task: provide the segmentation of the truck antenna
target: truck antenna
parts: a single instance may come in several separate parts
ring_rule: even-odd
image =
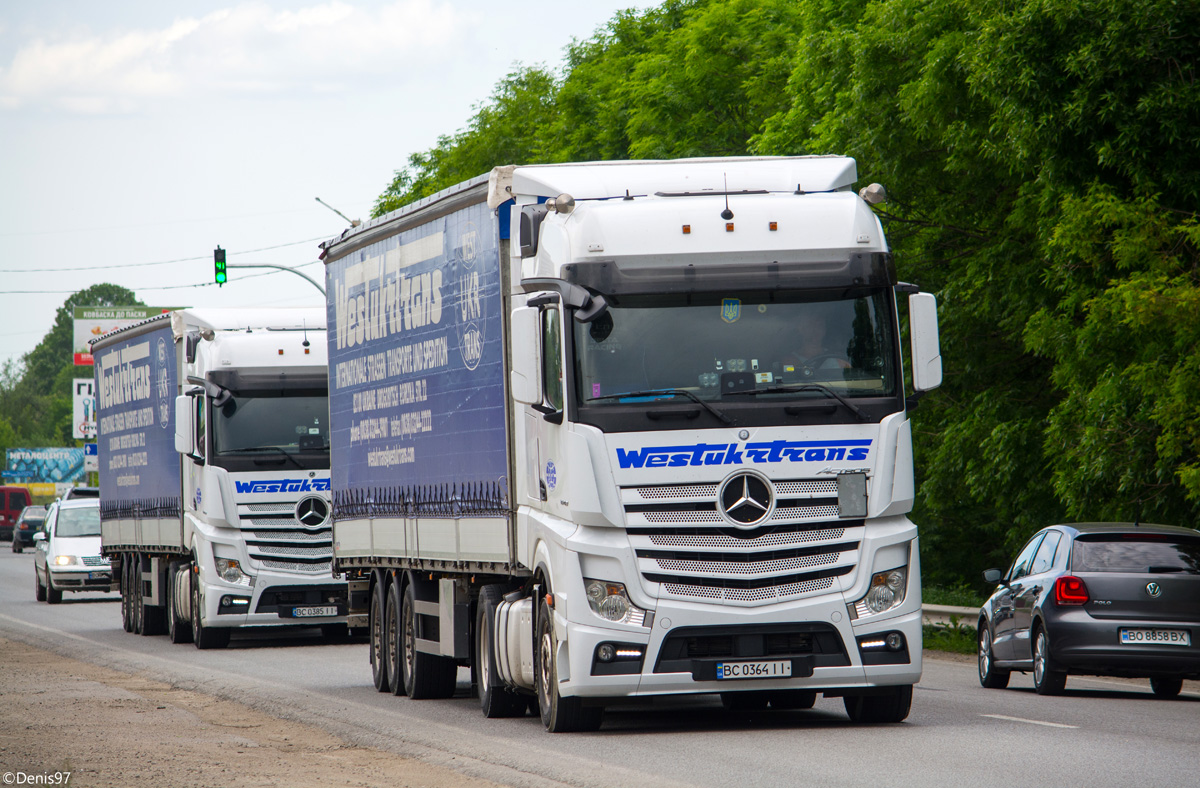
[[[725,208],[720,215],[726,221],[733,219],[734,215],[729,206],[729,199],[727,179],[727,173],[724,173],[724,178],[725,190],[724,194],[725,198]]]

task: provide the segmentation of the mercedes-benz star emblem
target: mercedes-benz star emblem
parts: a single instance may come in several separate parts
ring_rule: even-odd
[[[773,498],[771,487],[767,481],[758,475],[747,473],[740,473],[729,478],[721,488],[719,499],[721,510],[728,519],[740,527],[749,527],[756,526],[767,518],[772,510]]]
[[[318,496],[310,496],[302,499],[296,504],[295,517],[300,524],[307,528],[313,529],[325,525],[329,518],[330,511],[328,503],[322,498]]]
[[[1162,592],[1161,586],[1156,582],[1152,581],[1146,585],[1146,591],[1149,596],[1153,598],[1158,598]]]

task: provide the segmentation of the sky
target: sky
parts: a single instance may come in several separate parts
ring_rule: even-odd
[[[502,4],[480,0],[128,0],[0,1],[0,249],[0,365],[33,350],[53,325],[56,311],[72,293],[103,281],[127,287],[149,306],[322,306],[325,300],[313,285],[295,274],[235,267],[244,264],[283,265],[323,283],[318,244],[340,233],[348,223],[317,198],[351,219],[367,220],[374,201],[410,157],[466,126],[475,107],[487,101],[499,81],[520,65],[560,68],[570,42],[589,39],[621,10],[657,5],[633,0],[591,0],[538,4]],[[229,282],[219,289],[213,281],[213,249],[219,245],[227,251]]]

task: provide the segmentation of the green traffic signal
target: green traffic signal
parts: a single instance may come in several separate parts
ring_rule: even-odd
[[[227,281],[226,264],[226,251],[218,246],[214,251],[215,282],[219,285],[223,285]]]

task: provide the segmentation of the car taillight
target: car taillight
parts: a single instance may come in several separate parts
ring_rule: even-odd
[[[1073,576],[1066,575],[1058,577],[1055,584],[1055,599],[1058,605],[1083,605],[1089,601],[1089,595],[1085,584],[1081,579]]]

